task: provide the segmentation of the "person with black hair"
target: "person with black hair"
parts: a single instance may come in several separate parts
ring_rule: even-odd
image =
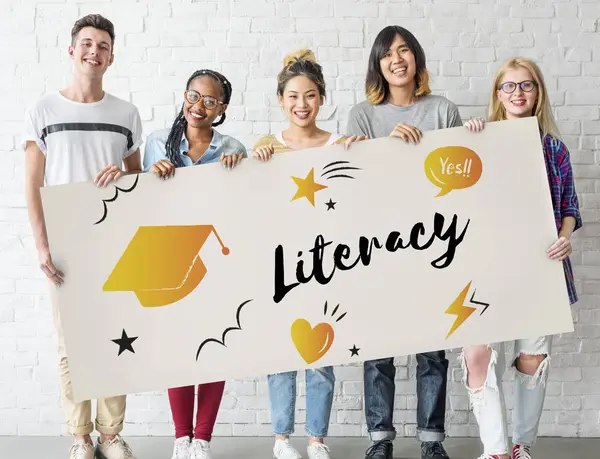
[[[398,137],[411,144],[418,144],[424,131],[462,126],[462,120],[455,104],[441,96],[431,94],[424,50],[411,32],[400,26],[388,26],[379,32],[371,48],[366,79],[366,100],[353,107],[348,117],[347,135],[366,135],[372,138],[389,136]],[[417,436],[421,443],[421,459],[449,459],[441,443],[445,437],[445,419],[448,361],[443,350],[417,354]],[[364,384],[366,421],[372,444],[366,451],[366,459],[393,459],[393,441],[396,433],[393,424],[395,389],[395,368],[393,357],[364,362]]]
[[[213,128],[225,122],[225,112],[232,95],[231,83],[221,74],[212,70],[205,69],[194,72],[188,80],[184,94],[184,102],[181,110],[170,129],[155,131],[148,136],[144,154],[144,171],[151,171],[164,181],[175,175],[175,168],[219,162],[229,171],[236,166],[242,158],[247,157],[246,149],[241,142],[230,136],[221,134]],[[175,439],[172,459],[211,459],[210,442],[224,390],[225,381],[197,385],[198,402],[195,427],[194,428],[195,386],[189,386],[169,389],[168,394],[173,419],[175,426]]]
[[[174,176],[176,167],[182,167],[212,163],[220,161],[225,169],[232,170],[247,154],[244,145],[233,137],[219,133],[214,127],[221,125],[226,120],[226,110],[232,95],[232,84],[221,74],[213,70],[203,69],[193,73],[188,80],[184,94],[184,103],[171,128],[155,131],[148,136],[144,152],[144,171],[151,171],[164,181]]]
[[[284,66],[278,76],[277,94],[280,105],[289,121],[289,128],[283,131],[263,137],[256,142],[251,157],[263,161],[271,160],[273,154],[340,144],[348,148],[352,142],[364,140],[365,136],[347,137],[320,129],[315,122],[326,93],[325,84],[322,68],[317,62],[314,53],[306,48],[292,53],[284,58]],[[329,459],[329,447],[325,445],[323,439],[327,436],[334,392],[335,376],[332,366],[306,370],[306,431],[309,437],[307,451],[308,459]],[[290,444],[289,437],[294,431],[296,398],[296,370],[277,374],[268,375],[271,418],[275,439],[273,454],[276,459],[302,459],[301,454]]]

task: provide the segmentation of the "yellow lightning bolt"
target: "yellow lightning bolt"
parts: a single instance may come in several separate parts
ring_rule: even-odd
[[[468,293],[471,283],[470,281],[465,288],[461,292],[445,312],[447,314],[453,314],[457,316],[446,338],[446,339],[477,309],[472,307],[466,306],[464,305],[465,299]]]

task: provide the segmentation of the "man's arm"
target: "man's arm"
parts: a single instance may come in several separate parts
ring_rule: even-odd
[[[107,166],[98,173],[94,181],[95,184],[99,187],[105,187],[112,181],[116,181],[124,175],[134,174],[142,172],[141,157],[140,149],[138,148],[135,152],[123,159],[124,169],[123,171],[119,166],[112,164]]]
[[[28,141],[26,145],[26,159],[25,168],[26,172],[25,191],[29,217],[30,222],[32,229],[41,269],[52,282],[58,285],[62,284],[64,275],[61,271],[57,270],[52,261],[50,254],[44,217],[40,190],[44,185],[45,157],[34,141]]]
[[[124,160],[125,174],[134,174],[142,172],[142,168],[141,153],[139,147],[136,151],[126,158]]]

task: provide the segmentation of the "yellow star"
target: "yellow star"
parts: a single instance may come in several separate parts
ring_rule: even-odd
[[[318,191],[328,187],[314,182],[314,169],[313,167],[305,179],[298,178],[292,176],[292,178],[298,187],[298,189],[296,193],[292,199],[292,201],[298,199],[302,197],[306,197],[311,204],[315,207],[314,198],[314,194]]]

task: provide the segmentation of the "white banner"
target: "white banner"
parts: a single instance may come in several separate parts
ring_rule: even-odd
[[[100,190],[90,182],[43,188],[42,195],[52,257],[65,274],[65,282],[57,292],[74,393],[77,400],[156,390],[219,380],[253,377],[287,370],[343,364],[385,357],[574,331],[562,264],[547,257],[546,252],[557,236],[536,118],[487,124],[484,132],[475,134],[462,127],[425,133],[419,145],[410,145],[397,138],[383,138],[354,143],[348,151],[339,145],[275,155],[268,163],[247,159],[231,172],[217,164],[178,169],[173,179],[163,181],[151,174],[128,176]]]

